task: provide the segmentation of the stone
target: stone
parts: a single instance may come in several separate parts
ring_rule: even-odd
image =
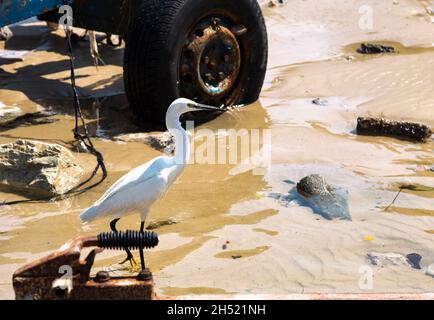
[[[163,152],[167,154],[173,154],[175,150],[175,142],[173,136],[168,132],[164,132],[162,133],[137,133],[121,135],[115,137],[114,139],[115,141],[128,142],[126,143],[132,142],[143,143],[148,145],[158,151]]]
[[[317,99],[312,100],[312,103],[319,106],[326,106],[328,105],[328,101],[324,99],[320,98],[315,98]]]
[[[309,207],[316,213],[329,220],[351,220],[351,216],[349,211],[348,198],[348,191],[342,188],[332,186],[327,183],[324,177],[316,174],[313,174],[302,179],[297,185],[296,189],[299,195],[303,197],[301,204]]]
[[[58,119],[50,118],[49,115],[45,114],[42,112],[38,112],[34,113],[27,113],[21,116],[19,116],[13,119],[3,123],[0,119],[0,122],[3,127],[12,129],[21,126],[34,126],[38,125],[51,124],[59,121]],[[0,102],[0,116],[2,111],[2,105]],[[17,114],[21,113],[21,110],[18,108]]]
[[[360,47],[357,50],[358,53],[363,54],[372,54],[389,53],[393,53],[395,52],[395,48],[388,46],[387,46],[376,44],[362,43]]]
[[[18,115],[22,113],[22,111],[19,107],[15,106],[8,106],[1,102],[0,103],[0,124],[2,124],[6,121],[18,116]]]
[[[167,133],[156,134],[148,136],[147,140],[146,141],[148,145],[157,150],[160,151],[170,154],[174,153],[175,147],[175,143],[174,138],[171,134],[167,132]]]
[[[432,265],[428,266],[425,272],[425,274],[434,278],[434,264],[430,264]]]
[[[26,50],[14,50],[0,49],[0,60],[19,61],[24,61],[25,56],[30,52]]]
[[[422,259],[422,256],[416,253],[410,253],[412,254],[408,254],[406,257],[408,261],[408,262],[412,268],[417,269],[422,269],[420,263]]]
[[[5,26],[5,27],[0,28],[0,41],[6,41],[10,39],[13,35],[12,31],[8,28],[10,27]]]
[[[307,198],[309,198],[318,195],[322,196],[326,196],[330,195],[331,188],[326,181],[325,178],[317,174],[313,174],[302,179],[297,185],[297,191],[302,195]]]
[[[63,194],[77,186],[83,173],[83,169],[77,163],[72,153],[64,147],[59,145],[27,140],[17,140],[16,142],[7,144],[0,145],[0,185],[1,187],[26,193],[33,193],[47,195],[58,195]]]
[[[368,261],[373,265],[381,267],[384,267],[390,265],[411,267],[411,266],[407,258],[401,254],[395,253],[380,253],[372,252],[367,254]]]

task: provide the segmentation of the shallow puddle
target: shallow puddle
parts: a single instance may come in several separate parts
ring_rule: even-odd
[[[250,257],[255,256],[264,252],[270,248],[266,246],[262,246],[264,247],[257,247],[253,249],[238,250],[226,251],[219,253],[215,256],[216,258],[231,259],[238,259]]]
[[[359,268],[366,264],[366,254],[372,251],[422,254],[422,268],[434,263],[434,207],[432,191],[404,190],[393,206],[384,211],[396,196],[398,184],[433,187],[434,143],[416,144],[391,138],[357,136],[355,129],[357,116],[377,116],[425,123],[434,127],[434,77],[433,27],[427,14],[412,14],[413,10],[425,12],[419,1],[408,1],[399,5],[369,0],[382,20],[376,20],[375,31],[359,30],[358,6],[366,4],[366,0],[337,1],[293,0],[282,6],[264,9],[270,38],[270,65],[260,102],[232,111],[199,126],[195,130],[210,129],[217,142],[227,138],[222,129],[248,130],[257,129],[271,132],[271,163],[262,174],[255,174],[254,169],[240,160],[229,165],[191,164],[162,200],[154,206],[147,222],[172,220],[178,223],[158,228],[161,246],[145,253],[147,263],[153,270],[159,294],[173,296],[189,294],[335,292],[359,292]],[[128,171],[162,153],[137,140],[118,140],[118,136],[162,131],[155,125],[137,128],[123,93],[122,68],[123,48],[100,47],[106,66],[92,67],[86,42],[75,43],[78,82],[84,112],[96,147],[104,156],[110,176],[101,185],[80,196],[56,202],[40,202],[0,207],[0,298],[12,298],[11,275],[19,266],[47,254],[78,235],[94,235],[109,229],[109,221],[103,220],[82,226],[78,215],[102,195],[108,187]],[[23,62],[0,62],[0,143],[8,143],[19,138],[41,140],[60,144],[71,150],[88,176],[96,165],[94,157],[78,151],[73,139],[74,119],[64,38],[60,31],[52,34],[39,22],[14,27],[16,37],[1,48],[31,50]],[[308,207],[282,200],[301,178],[314,173],[321,174],[329,183],[347,190],[352,221],[329,221],[316,214]],[[398,268],[375,273],[375,292],[424,292],[433,289],[423,272]],[[362,42],[389,44],[397,47],[399,53],[346,60]],[[95,270],[111,266],[114,273],[131,273],[130,269],[118,265],[125,253],[105,251],[97,260]],[[119,221],[119,229],[139,229],[138,214]],[[0,202],[27,199],[22,195],[0,190]],[[196,147],[205,142],[199,133],[194,140]],[[249,144],[240,138],[236,143],[240,150]]]

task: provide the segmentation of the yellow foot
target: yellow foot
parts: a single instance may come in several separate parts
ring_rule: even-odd
[[[140,265],[131,261],[130,262],[131,266],[130,267],[126,267],[126,271],[127,270],[131,273],[138,273],[142,270],[141,269]]]
[[[132,268],[134,269],[138,268],[139,265],[135,258],[132,256],[127,256],[127,258],[121,262],[119,263],[122,265],[126,263],[127,262],[129,262]]]

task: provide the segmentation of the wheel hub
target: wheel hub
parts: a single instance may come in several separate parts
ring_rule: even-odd
[[[189,37],[187,43],[182,52],[180,68],[180,79],[181,91],[185,96],[201,102],[217,105],[225,104],[225,100],[228,96],[236,81],[240,71],[241,59],[241,54],[239,45],[235,36],[231,31],[229,25],[224,25],[219,18],[210,18],[198,24]]]

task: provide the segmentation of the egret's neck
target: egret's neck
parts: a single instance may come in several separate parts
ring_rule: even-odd
[[[166,125],[169,131],[173,136],[175,140],[175,154],[174,159],[176,164],[184,166],[188,164],[190,157],[190,144],[189,137],[187,133],[181,125],[179,119],[181,115],[177,110],[173,110],[169,109],[166,118]]]

